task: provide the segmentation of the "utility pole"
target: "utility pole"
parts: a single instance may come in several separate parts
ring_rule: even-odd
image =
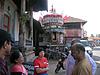
[[[32,45],[33,47],[33,23],[34,25],[33,20],[33,9],[34,8],[30,7],[30,21],[31,31],[31,35]]]
[[[26,50],[24,49],[25,45],[24,46],[25,42],[25,24],[20,21],[20,25],[19,36],[19,42],[20,50],[23,52],[21,53],[25,53],[22,51]],[[25,8],[26,4],[26,0],[21,0],[21,12],[20,16],[22,16],[25,12],[25,10],[26,6]]]
[[[28,61],[28,57],[32,58],[29,56],[32,55],[28,53],[32,53],[33,52],[29,49],[33,48],[33,11],[32,6],[27,6],[29,7],[29,11],[27,11],[28,13],[27,14],[25,13],[26,11],[26,2],[28,2],[28,0],[21,0],[21,16],[20,20],[21,18],[20,27],[19,41],[19,45],[22,52],[25,58],[25,61]],[[28,21],[31,22],[29,24],[31,28],[31,32],[29,33],[27,33],[26,26],[25,24],[27,20]],[[27,35],[30,34],[30,35],[28,38]]]

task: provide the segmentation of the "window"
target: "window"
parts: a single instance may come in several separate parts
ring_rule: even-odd
[[[9,27],[10,29],[9,24],[10,20],[9,22],[10,19],[8,15],[4,14],[4,30],[9,31]]]

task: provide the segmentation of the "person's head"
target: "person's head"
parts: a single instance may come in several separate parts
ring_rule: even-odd
[[[80,43],[76,43],[72,45],[71,50],[71,54],[75,60],[82,60],[80,59],[85,57],[85,50],[84,46]]]
[[[10,62],[14,64],[22,64],[24,62],[24,58],[21,52],[19,51],[14,51],[13,53],[12,51],[10,58]]]
[[[0,54],[2,51],[2,55],[4,55],[5,56],[10,54],[11,47],[11,43],[12,41],[11,36],[8,32],[1,29],[0,30]]]
[[[45,54],[43,49],[42,48],[38,48],[38,56],[40,57],[44,57],[44,53]]]

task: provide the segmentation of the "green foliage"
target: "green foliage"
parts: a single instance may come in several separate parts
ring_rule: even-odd
[[[25,24],[28,19],[29,21],[29,17],[28,14],[23,13],[20,17],[20,21],[21,25],[24,25]]]

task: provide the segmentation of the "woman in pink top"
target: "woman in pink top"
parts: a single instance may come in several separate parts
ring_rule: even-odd
[[[10,62],[13,64],[11,68],[11,75],[28,75],[27,71],[23,65],[22,63],[24,62],[24,58],[21,52],[19,51],[15,51],[11,54],[10,58]]]

